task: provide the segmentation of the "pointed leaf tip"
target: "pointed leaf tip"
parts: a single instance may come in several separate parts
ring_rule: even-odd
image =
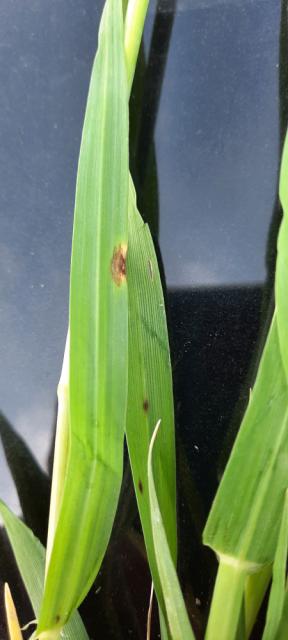
[[[4,588],[4,597],[6,616],[8,631],[10,640],[23,640],[23,638],[20,627],[15,606],[13,600],[10,589],[8,583],[5,583]]]

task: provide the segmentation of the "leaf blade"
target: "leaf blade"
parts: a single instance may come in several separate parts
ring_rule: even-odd
[[[252,571],[259,567],[272,562],[274,558],[287,481],[284,459],[288,456],[287,430],[288,426],[288,389],[279,346],[277,320],[275,314],[265,345],[251,399],[248,406],[204,530],[204,543],[213,548],[217,553],[235,557],[251,565]]]
[[[129,208],[129,247],[127,263],[129,311],[129,355],[128,400],[126,434],[130,461],[136,495],[152,578],[159,605],[165,615],[165,605],[157,567],[151,521],[148,487],[147,461],[150,442],[157,419],[161,416],[164,425],[154,449],[154,475],[157,492],[169,546],[175,564],[177,553],[175,442],[172,379],[164,300],[158,265],[153,242],[148,226],[143,221],[137,210],[135,191],[130,181]]]
[[[110,537],[118,500],[122,476],[124,431],[127,395],[128,318],[127,289],[125,274],[125,256],[128,232],[127,208],[128,198],[128,100],[123,38],[123,20],[121,0],[107,0],[99,32],[99,45],[92,73],[82,137],[77,180],[71,268],[70,305],[70,362],[69,385],[70,419],[69,450],[63,498],[48,569],[37,634],[60,629],[86,594],[98,571]]]

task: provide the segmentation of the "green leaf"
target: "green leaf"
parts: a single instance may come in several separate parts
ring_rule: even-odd
[[[71,269],[70,304],[70,365],[69,386],[70,418],[69,451],[63,497],[48,569],[37,634],[42,638],[45,632],[59,632],[66,621],[85,596],[97,574],[107,547],[117,506],[122,476],[124,431],[126,416],[128,376],[128,311],[126,273],[126,254],[128,235],[128,95],[123,42],[123,17],[121,0],[107,0],[100,27],[99,46],[92,73],[81,144],[77,181]]]
[[[277,632],[282,615],[284,605],[286,589],[286,568],[288,545],[288,492],[286,491],[285,499],[279,536],[273,567],[272,580],[272,584],[270,593],[265,627],[262,640],[275,640]]]
[[[175,565],[177,552],[175,445],[172,379],[168,337],[163,294],[155,250],[149,229],[137,211],[135,192],[131,181],[129,204],[129,247],[127,261],[128,293],[129,303],[129,367],[126,435],[133,478],[153,583],[159,604],[165,614],[164,599],[156,561],[150,513],[148,486],[147,461],[150,442],[157,420],[161,417],[163,425],[154,448],[154,478],[163,521],[171,555]]]
[[[165,604],[167,618],[172,640],[194,640],[194,635],[189,620],[177,575],[169,546],[157,497],[153,475],[152,458],[153,448],[160,424],[159,420],[154,431],[149,449],[148,460],[148,486],[150,505],[152,531],[158,572]]]
[[[251,399],[249,403],[237,438],[210,513],[204,532],[204,543],[212,547],[218,554],[235,557],[253,571],[265,564],[273,562],[279,531],[287,482],[287,473],[286,462],[288,455],[288,392],[286,378],[282,363],[279,345],[276,317],[274,317],[263,353]]]
[[[260,364],[253,392],[231,455],[211,510],[204,532],[204,542],[216,551],[221,564],[229,563],[238,575],[248,575],[273,562],[277,543],[287,482],[288,432],[288,389],[279,346],[276,316],[274,316]],[[207,640],[217,640],[216,630],[224,597],[221,582],[217,579],[209,619]],[[240,594],[231,590],[227,591],[225,601],[230,612],[233,608],[232,597],[238,602],[245,585],[240,579],[239,584]],[[228,628],[226,636],[221,628],[221,640],[232,640],[234,637]]]
[[[36,616],[38,616],[43,592],[45,565],[45,549],[27,526],[9,510],[7,506],[0,500],[0,513],[6,529],[20,573]],[[69,640],[88,640],[88,636],[78,612],[75,612],[63,630],[62,638]]]
[[[215,550],[220,560],[220,574],[222,565],[229,564],[237,575],[247,576],[255,571],[261,571],[264,566],[273,563],[277,546],[287,482],[288,436],[288,361],[287,342],[288,311],[286,290],[288,271],[288,236],[286,228],[286,213],[288,206],[288,149],[286,140],[283,156],[280,185],[280,195],[284,209],[284,216],[279,237],[276,277],[276,308],[259,366],[254,389],[215,499],[204,532],[204,542]],[[231,640],[235,637],[226,625],[226,634],[217,627],[223,600],[223,591],[221,580],[217,579],[209,619],[207,640],[219,638],[217,633],[221,633],[221,640]],[[239,581],[239,592],[228,589],[226,597],[226,606],[231,612],[233,607],[232,597],[238,602],[246,585]],[[250,609],[249,617],[254,617]]]

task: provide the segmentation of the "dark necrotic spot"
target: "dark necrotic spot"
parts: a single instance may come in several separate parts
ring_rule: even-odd
[[[138,483],[138,488],[139,488],[141,495],[143,492],[143,485],[141,480],[140,479]]]
[[[149,408],[149,404],[148,399],[145,399],[143,403],[143,408],[144,412],[146,412],[147,413]]]
[[[55,617],[55,619],[56,625],[60,620],[60,616],[58,613]]]

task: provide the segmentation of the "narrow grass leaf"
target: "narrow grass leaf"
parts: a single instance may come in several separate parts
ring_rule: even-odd
[[[272,584],[270,593],[265,627],[262,640],[276,640],[276,635],[282,616],[285,598],[286,586],[286,568],[288,545],[288,493],[286,490],[286,493],[278,542],[273,566],[272,579]]]
[[[12,513],[4,503],[0,500],[0,514],[5,526],[10,543],[22,578],[33,608],[36,618],[39,614],[43,591],[45,567],[45,549],[29,528],[17,517]],[[78,612],[74,612],[70,620],[64,628],[61,637],[67,640],[88,640],[88,636]]]
[[[288,389],[280,351],[277,327],[276,316],[274,316],[260,364],[251,400],[249,404],[239,433],[211,510],[204,532],[204,542],[216,551],[220,562],[220,578],[222,565],[229,564],[238,588],[225,590],[223,581],[216,579],[206,639],[232,640],[233,636],[226,617],[227,626],[225,635],[223,625],[219,627],[223,605],[232,614],[244,592],[245,582],[242,578],[273,562],[277,544],[287,482],[287,473],[286,462],[288,455]]]
[[[287,481],[286,461],[288,456],[288,394],[286,378],[282,363],[278,337],[276,316],[274,316],[262,357],[252,395],[237,438],[210,513],[204,532],[204,542],[215,550],[218,555],[230,556],[238,559],[252,571],[265,564],[273,562],[277,543]]]
[[[166,534],[172,558],[175,565],[177,550],[176,511],[175,446],[173,396],[171,368],[168,336],[163,295],[158,265],[152,238],[148,226],[143,221],[136,207],[136,195],[131,181],[130,183],[129,212],[129,247],[127,261],[129,312],[129,354],[128,397],[126,435],[133,478],[153,583],[159,604],[165,614],[164,600],[156,562],[149,503],[147,461],[150,442],[157,420],[161,416],[163,426],[155,443],[154,454],[154,479]]]
[[[77,180],[71,268],[70,300],[69,449],[65,483],[60,512],[46,578],[43,602],[37,632],[38,636],[59,631],[86,594],[97,574],[107,547],[116,511],[122,476],[124,431],[126,416],[128,373],[128,310],[126,276],[126,253],[128,236],[128,98],[123,39],[122,0],[107,0],[99,32],[99,47],[93,68],[82,137]]]
[[[288,306],[284,285],[287,281],[288,237],[285,231],[285,213],[278,245],[276,288],[276,308],[261,359],[254,388],[235,443],[208,518],[204,533],[204,542],[215,550],[222,565],[229,564],[236,576],[241,577],[262,569],[264,565],[273,564],[277,545],[287,484],[288,430],[287,341]],[[238,602],[244,588],[243,581],[239,579],[238,591],[228,590],[226,595],[220,580],[217,579],[209,619],[207,640],[218,638],[220,614],[222,605],[232,611],[233,607],[232,597]],[[280,191],[283,207],[287,209],[287,173],[288,167],[286,142],[283,156]],[[221,640],[230,640],[234,637],[227,627],[225,636],[222,626]]]
[[[172,640],[194,640],[194,635],[189,620],[174,564],[167,539],[156,491],[153,475],[152,457],[153,453],[153,448],[160,425],[160,420],[157,424],[151,439],[148,456],[148,486],[151,516],[152,530],[157,566],[162,589],[170,634]]]
[[[23,640],[23,638],[20,627],[15,607],[9,587],[7,583],[4,586],[4,596],[6,616],[7,623],[9,635],[10,640]]]

